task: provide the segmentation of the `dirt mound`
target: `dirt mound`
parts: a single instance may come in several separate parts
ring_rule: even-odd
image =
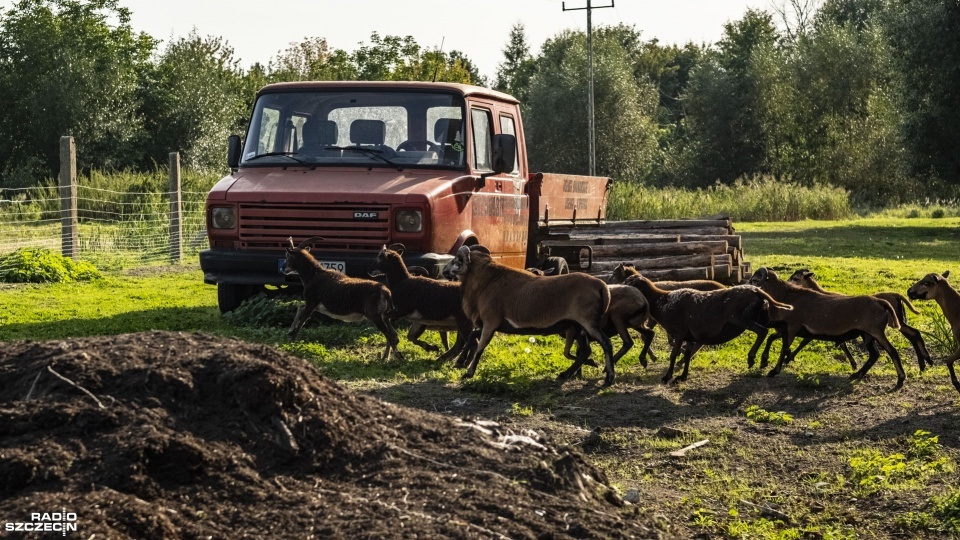
[[[603,473],[585,462],[577,452],[557,447],[535,433],[513,434],[492,423],[464,421],[396,406],[344,390],[299,359],[265,347],[205,335],[159,332],[60,341],[5,343],[0,350],[0,521],[29,523],[32,512],[73,512],[82,538],[258,537],[339,538],[476,538],[659,537],[652,518],[624,506],[609,489]]]

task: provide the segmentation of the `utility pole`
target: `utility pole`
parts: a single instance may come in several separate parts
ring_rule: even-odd
[[[613,8],[615,0],[611,0],[610,5],[598,6],[592,6],[591,0],[586,0],[586,7],[566,9],[564,1],[562,4],[563,11],[587,10],[587,37],[588,59],[588,130],[589,152],[589,175],[594,176],[596,172],[595,167],[596,160],[595,153],[594,99],[594,79],[592,45],[592,9]]]

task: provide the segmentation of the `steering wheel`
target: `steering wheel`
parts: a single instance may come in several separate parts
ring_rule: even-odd
[[[441,147],[433,142],[426,140],[415,140],[411,139],[403,142],[398,145],[396,149],[398,151],[435,151],[439,153],[441,152]]]

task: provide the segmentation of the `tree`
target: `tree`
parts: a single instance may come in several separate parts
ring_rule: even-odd
[[[135,161],[144,132],[140,116],[137,92],[139,76],[147,67],[156,42],[146,34],[134,32],[130,26],[130,13],[115,0],[21,0],[9,10],[0,12],[0,95],[4,96],[4,111],[0,118],[0,166],[4,184],[29,184],[37,179],[55,175],[59,162],[58,139],[63,135],[75,136],[79,167],[123,167]]]
[[[900,0],[884,16],[884,23],[893,51],[894,65],[898,74],[896,98],[904,113],[900,130],[908,151],[908,169],[910,174],[930,180],[943,181],[955,189],[960,186],[960,85],[960,16],[960,8],[955,0]]]
[[[687,163],[688,169],[683,175],[687,185],[705,186],[717,181],[729,183],[741,176],[764,172],[765,146],[766,139],[756,107],[758,91],[765,73],[757,70],[754,56],[777,47],[779,36],[769,13],[749,9],[742,19],[725,25],[724,36],[717,45],[717,50],[709,52],[699,67],[692,71],[687,91],[683,98],[686,108],[686,125],[690,139],[690,146],[683,150],[693,159]]]
[[[153,70],[150,84],[144,87],[144,106],[149,142],[147,146],[148,158],[163,163],[170,151],[180,151],[184,167],[199,171],[218,170],[225,166],[225,145],[228,135],[238,132],[246,118],[248,96],[245,91],[244,78],[233,55],[233,49],[219,37],[200,38],[194,30],[187,37],[177,39],[169,44]]]
[[[582,32],[565,31],[546,42],[530,87],[529,110],[527,121],[528,148],[532,167],[584,175],[588,168],[586,35]],[[626,52],[618,42],[598,32],[594,40],[597,173],[628,181],[643,181],[648,178],[657,152],[656,127],[653,120],[657,104],[656,90],[650,83],[637,84]]]
[[[525,30],[523,23],[516,23],[512,28],[507,46],[503,49],[504,61],[498,66],[494,89],[514,96],[524,105],[528,100],[531,80],[537,69],[536,62],[530,54],[530,49],[526,41]]]
[[[371,36],[369,44],[362,43],[353,54],[341,49],[332,50],[324,38],[308,38],[299,43],[294,43],[269,63],[269,80],[274,82],[304,80],[360,80],[429,81],[433,80],[471,84],[483,83],[479,73],[470,59],[458,50],[448,54],[421,48],[411,36],[381,36],[375,32]]]

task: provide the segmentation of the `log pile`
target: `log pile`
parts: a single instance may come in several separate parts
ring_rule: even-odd
[[[541,242],[541,247],[558,252],[568,252],[587,245],[592,252],[592,263],[586,271],[605,279],[619,263],[630,263],[652,280],[675,280],[710,279],[729,284],[737,284],[750,273],[750,264],[745,261],[741,237],[736,234],[728,215],[708,218],[683,220],[646,220],[609,222],[596,226],[550,227],[548,237]]]

